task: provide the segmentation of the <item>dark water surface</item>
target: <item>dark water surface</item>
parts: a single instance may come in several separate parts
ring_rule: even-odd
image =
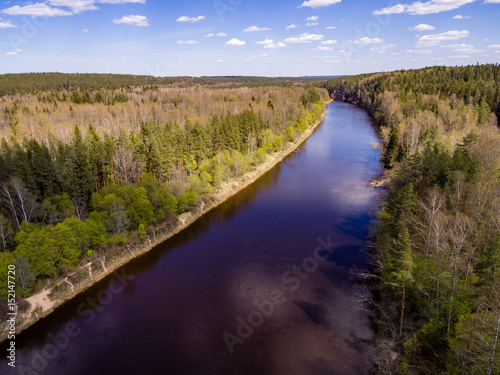
[[[324,122],[300,148],[255,183],[203,217],[178,235],[120,269],[122,280],[113,275],[95,285],[17,337],[17,369],[8,368],[2,348],[1,374],[100,375],[129,374],[347,374],[366,374],[372,369],[372,332],[367,318],[362,311],[349,270],[354,265],[363,266],[365,261],[363,253],[369,220],[369,210],[376,202],[376,192],[367,181],[379,172],[379,153],[369,145],[377,140],[376,132],[366,112],[349,104],[334,102],[328,108]]]

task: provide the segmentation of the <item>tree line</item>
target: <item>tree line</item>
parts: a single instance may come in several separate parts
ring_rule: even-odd
[[[196,86],[239,84],[247,85],[271,85],[301,83],[327,79],[323,77],[281,77],[231,76],[207,77],[190,77],[186,76],[172,77],[156,77],[148,75],[78,73],[70,74],[53,72],[55,73],[36,73],[4,74],[0,75],[0,96],[64,90],[78,89],[91,91],[105,88],[114,90],[124,88],[169,85],[179,85],[185,87]]]
[[[340,78],[326,84],[331,93],[363,106],[376,118],[380,125],[387,196],[378,214],[375,228],[373,257],[375,269],[365,274],[374,296],[373,304],[378,316],[377,347],[380,373],[431,374],[498,374],[500,370],[499,338],[500,317],[500,140],[497,117],[500,97],[500,66],[496,64],[460,67],[433,67],[415,70]]]
[[[143,238],[155,232],[158,227],[174,228],[178,215],[192,210],[204,201],[208,202],[223,182],[239,177],[266,159],[267,155],[283,149],[287,142],[291,142],[321,115],[327,95],[327,90],[295,88],[286,101],[277,100],[281,93],[280,88],[270,89],[264,104],[269,113],[265,115],[252,109],[252,101],[245,103],[247,109],[234,113],[214,114],[203,123],[196,119],[185,118],[182,126],[173,120],[160,124],[142,122],[136,132],[125,126],[116,136],[106,133],[99,135],[92,123],[86,127],[75,125],[67,142],[51,135],[42,141],[32,138],[0,140],[0,271],[0,297],[7,293],[6,271],[8,264],[16,264],[19,272],[18,293],[27,296],[47,281],[67,274],[81,261],[88,261],[109,251],[123,251],[130,240]]]

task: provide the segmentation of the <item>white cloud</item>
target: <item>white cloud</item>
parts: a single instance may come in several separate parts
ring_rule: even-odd
[[[314,48],[314,50],[329,51],[333,51],[333,48],[332,47],[324,46],[321,46]]]
[[[306,26],[315,26],[319,24],[318,22],[308,22],[307,21]]]
[[[118,19],[114,19],[112,22],[115,24],[122,24],[135,26],[140,27],[145,27],[149,26],[149,22],[147,18],[148,17],[137,15],[131,15],[127,16],[123,16],[122,18]]]
[[[7,56],[16,56],[19,52],[23,51],[20,49],[16,49],[16,50],[8,52],[3,55]]]
[[[323,39],[325,35],[315,34],[304,33],[296,37],[286,38],[284,42],[297,44],[298,43],[309,43],[315,41],[319,41]]]
[[[338,54],[341,56],[350,56],[353,54],[349,52],[348,52],[345,50],[341,50],[337,52],[339,53]]]
[[[458,8],[464,5],[474,2],[476,0],[430,0],[426,2],[417,1],[410,4],[399,4],[389,7],[384,8],[373,12],[375,15],[394,14],[408,13],[412,15],[421,15],[439,13],[445,11],[453,10]]]
[[[36,17],[43,16],[51,17],[56,16],[68,16],[72,14],[77,14],[89,10],[95,10],[99,9],[96,5],[97,3],[104,4],[117,4],[134,3],[145,4],[147,0],[47,0],[47,3],[39,3],[31,4],[21,7],[17,5],[2,11],[3,13]],[[51,8],[53,7],[61,7],[70,8],[71,12],[57,8]]]
[[[316,21],[320,18],[317,16],[311,16],[307,18],[306,17],[306,21]]]
[[[34,4],[30,4],[22,7],[18,5],[2,10],[2,13],[12,15],[24,15],[34,17],[40,17],[44,16],[48,17],[59,16],[69,16],[73,13],[60,9],[51,7],[44,3],[36,3]]]
[[[41,3],[30,4],[22,7],[17,5],[3,10],[2,12],[6,14],[17,15],[25,15],[34,17],[45,16],[51,17],[54,16],[68,16],[73,14],[77,14],[84,11],[97,10],[96,3],[107,4],[115,4],[136,3],[145,4],[146,0],[47,0],[47,3]],[[63,7],[70,8],[71,12],[58,8],[52,8],[54,7]]]
[[[468,19],[472,18],[470,16],[456,15],[455,16],[451,18],[456,19]]]
[[[470,58],[470,56],[466,55],[455,55],[453,56],[449,56],[449,58],[456,58],[460,59],[465,58]]]
[[[271,49],[282,48],[286,47],[286,44],[281,42],[279,42],[275,44],[273,43],[264,45],[264,48]]]
[[[355,41],[348,41],[349,44],[370,44],[383,43],[384,41],[383,39],[377,38],[375,38],[363,37]]]
[[[259,58],[263,57],[267,57],[269,55],[266,53],[262,53],[264,54],[254,55],[253,55],[249,57],[244,59],[244,61],[253,61],[251,60]]]
[[[417,44],[417,48],[424,47],[429,47],[439,45],[442,41],[451,40],[456,40],[470,36],[469,35],[469,31],[465,30],[460,31],[456,30],[453,30],[442,33],[430,35],[426,35],[419,37]]]
[[[83,11],[95,10],[99,9],[95,5],[95,0],[48,0],[49,4],[53,6],[59,6],[66,7],[70,8],[73,13],[77,14]]]
[[[332,45],[338,43],[338,41],[336,40],[324,40],[326,41],[322,41],[321,44],[326,45]]]
[[[262,54],[250,56],[250,59],[255,59],[261,57],[266,57],[269,55],[266,53],[264,53]]]
[[[341,2],[341,0],[307,0],[302,3],[301,7],[310,7],[315,9],[316,8],[324,7],[336,4]]]
[[[299,27],[299,26],[295,24],[290,24],[292,25],[288,25],[286,28],[286,30],[287,30]]]
[[[433,26],[428,24],[420,24],[413,27],[414,28],[409,28],[410,31],[431,31],[437,29]]]
[[[394,44],[390,44],[388,45],[384,44],[380,46],[374,46],[370,48],[371,51],[375,51],[379,53],[380,54],[386,54],[388,49],[396,47],[396,45]],[[391,53],[391,55],[400,54],[398,53]]]
[[[250,32],[263,31],[271,30],[270,28],[266,27],[259,27],[255,25],[249,27],[242,31],[246,32]]]
[[[81,31],[85,32],[89,32],[89,29],[84,29]]]
[[[418,49],[412,50],[410,49],[405,51],[407,53],[424,54],[428,54],[432,53],[432,51],[428,49]]]
[[[224,60],[220,59],[216,61],[218,62],[216,63],[224,63]]]
[[[485,5],[487,3],[492,3],[496,4],[500,3],[500,0],[486,0],[484,1]]]
[[[500,50],[500,44],[496,44],[494,45],[490,45],[486,48],[491,49]]]
[[[227,34],[223,32],[221,32],[214,34],[215,33],[210,33],[203,36],[206,37],[215,37],[213,36],[219,37],[223,37],[227,36]]]
[[[273,40],[271,39],[266,39],[264,40],[255,42],[255,44],[263,45],[272,44],[273,44]]]
[[[180,40],[176,42],[177,44],[192,45],[200,43],[198,41],[190,40]]]
[[[0,29],[13,28],[17,27],[18,26],[13,24],[9,21],[5,21],[7,22],[0,22]]]
[[[98,0],[99,3],[110,4],[119,4],[132,3],[136,3],[145,4],[146,2],[146,0]]]
[[[375,15],[394,14],[398,14],[405,13],[406,9],[407,6],[406,6],[402,4],[398,4],[391,7],[387,7],[380,10],[377,10],[373,12]]]
[[[467,44],[455,44],[451,45],[444,45],[441,47],[451,48],[454,52],[461,53],[476,53],[483,52],[483,50],[476,49],[473,45]]]
[[[247,43],[244,41],[242,41],[238,39],[234,38],[225,43],[225,46],[243,46]]]
[[[337,27],[335,26],[329,26],[324,29],[330,30],[337,29]]]
[[[201,15],[197,17],[192,17],[182,16],[180,17],[175,21],[180,22],[192,22],[190,23],[198,22],[205,19],[205,17]]]

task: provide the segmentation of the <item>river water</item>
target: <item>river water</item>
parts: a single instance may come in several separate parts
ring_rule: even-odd
[[[16,340],[16,369],[9,368],[5,357],[6,347],[2,345],[1,374],[95,375],[134,374],[267,374],[272,375],[311,374],[369,374],[373,369],[373,333],[357,287],[349,270],[354,266],[363,267],[367,259],[363,252],[372,208],[377,202],[377,192],[368,181],[380,171],[380,153],[369,145],[378,141],[376,131],[366,112],[350,104],[334,102],[328,107],[324,121],[301,147],[253,184],[204,216],[188,228],[145,255],[129,263],[115,274],[100,282],[18,336]]]

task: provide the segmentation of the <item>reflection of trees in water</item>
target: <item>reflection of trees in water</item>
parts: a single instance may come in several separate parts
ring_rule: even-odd
[[[210,227],[214,221],[220,224],[232,219],[238,212],[245,209],[254,202],[258,194],[263,194],[278,183],[281,172],[281,167],[279,164],[267,173],[266,173],[253,183],[201,217],[195,222],[174,236],[168,239],[149,252],[140,257],[129,262],[126,266],[129,271],[135,274],[154,268],[159,259],[167,252],[171,250],[184,245],[204,234]]]
[[[228,220],[232,219],[237,212],[248,207],[255,199],[258,193],[262,194],[268,191],[278,183],[281,172],[281,167],[279,164],[246,188],[235,195],[215,209],[211,211],[209,215],[203,215],[207,222],[207,226],[215,219],[221,224]]]

